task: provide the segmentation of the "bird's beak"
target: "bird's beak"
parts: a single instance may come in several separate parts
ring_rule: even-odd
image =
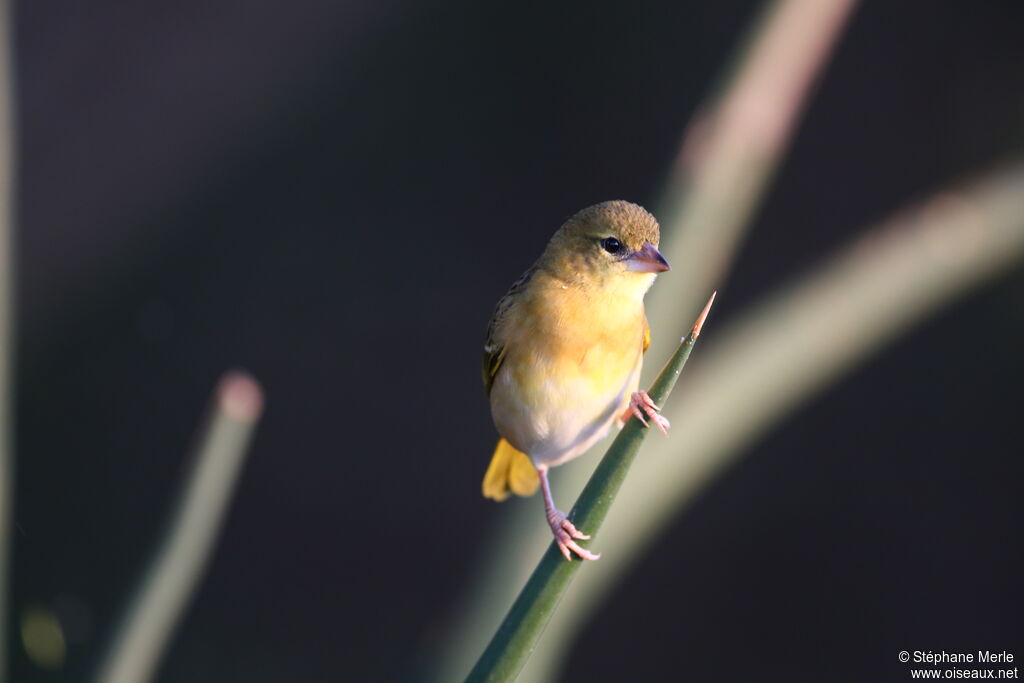
[[[627,269],[633,271],[649,273],[656,273],[670,270],[670,267],[667,261],[658,250],[658,249],[648,242],[645,242],[642,248],[631,255],[626,259]]]

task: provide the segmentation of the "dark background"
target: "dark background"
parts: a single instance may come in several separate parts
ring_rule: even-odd
[[[479,497],[479,482],[495,439],[477,370],[483,330],[495,302],[567,215],[595,201],[621,197],[652,206],[693,110],[719,76],[759,3],[545,3],[260,1],[158,4],[15,2],[19,143],[17,477],[13,619],[34,604],[60,615],[70,645],[63,669],[43,672],[26,658],[13,630],[14,681],[83,681],[162,527],[208,394],[223,369],[244,366],[263,382],[268,405],[215,558],[160,671],[159,681],[419,680],[425,655],[488,545],[487,533],[499,510]],[[1024,658],[1020,402],[1024,276],[1019,272],[981,288],[898,342],[782,425],[704,494],[602,609],[573,653],[565,680],[905,680],[898,650],[1008,650]],[[1024,6],[1019,2],[865,2],[842,40],[716,308],[718,325],[904,202],[1024,150]]]

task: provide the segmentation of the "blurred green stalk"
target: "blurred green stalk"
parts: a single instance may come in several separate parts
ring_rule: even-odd
[[[801,114],[856,4],[856,0],[774,0],[765,6],[743,40],[717,89],[699,108],[687,128],[679,151],[655,211],[662,224],[663,252],[672,265],[674,278],[662,280],[648,295],[646,304],[648,317],[652,322],[652,348],[656,351],[659,343],[671,344],[688,321],[688,313],[700,305],[701,292],[722,288],[736,252],[783,158]]]
[[[246,374],[236,371],[227,373],[219,382],[210,415],[201,436],[195,462],[168,532],[129,607],[113,639],[109,650],[96,678],[97,683],[140,683],[151,680],[165,648],[190,599],[208,562],[243,462],[249,441],[262,412],[263,402],[262,390],[253,378]]]
[[[467,678],[467,683],[514,680],[528,659],[565,590],[583,562],[579,560],[567,561],[552,542],[511,608],[492,640]],[[581,494],[569,517],[579,529],[587,529],[593,536],[598,532],[648,431],[638,420],[630,419],[617,436]],[[665,366],[648,393],[655,403],[664,406],[689,356],[713,301],[712,296],[688,335]]]
[[[10,62],[12,50],[10,4],[4,1],[0,5],[0,105],[0,683],[6,679],[8,659],[8,595],[11,559],[14,481],[13,426],[12,404],[15,333],[13,314],[14,298],[14,181],[15,128],[13,117],[13,83]]]

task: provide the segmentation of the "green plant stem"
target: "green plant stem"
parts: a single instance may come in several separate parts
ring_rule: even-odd
[[[559,601],[583,560],[566,561],[552,542],[490,643],[467,678],[467,682],[514,680],[526,662]],[[638,420],[629,419],[592,475],[569,516],[576,526],[595,535],[600,528],[648,431]],[[713,300],[712,296],[689,335],[685,337],[648,392],[655,404],[661,404],[668,398],[690,354]]]
[[[168,532],[128,609],[96,678],[97,683],[142,683],[151,679],[162,654],[194,591],[211,554],[252,434],[262,411],[262,391],[254,379],[238,371],[228,373],[220,380],[207,426],[202,433],[196,459]]]
[[[12,405],[13,364],[15,339],[13,307],[14,303],[14,223],[16,215],[13,199],[15,168],[14,160],[16,135],[12,97],[14,92],[11,73],[12,34],[10,2],[0,0],[0,683],[7,679],[8,648],[8,599],[12,541],[10,531],[13,523],[14,503],[14,465]]]
[[[659,323],[652,327],[652,348],[656,351],[662,343],[671,344],[684,323],[679,315],[700,305],[700,293],[724,284],[736,253],[788,149],[789,142],[814,89],[858,4],[857,0],[774,0],[765,3],[721,78],[715,92],[703,101],[686,129],[681,146],[655,209],[663,231],[662,251],[673,268],[673,278],[664,280],[648,294],[647,302],[648,318]]]

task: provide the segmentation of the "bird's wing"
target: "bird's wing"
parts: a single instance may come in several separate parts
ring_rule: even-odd
[[[650,327],[644,310],[643,321],[643,343],[642,350],[645,354],[651,344],[651,338]]]
[[[498,329],[500,324],[508,314],[531,279],[537,268],[535,264],[530,268],[517,280],[513,284],[508,291],[498,302],[493,315],[488,325],[486,340],[484,346],[482,374],[485,393],[489,396],[494,378],[498,371],[505,356],[506,348],[503,339],[499,339]]]

